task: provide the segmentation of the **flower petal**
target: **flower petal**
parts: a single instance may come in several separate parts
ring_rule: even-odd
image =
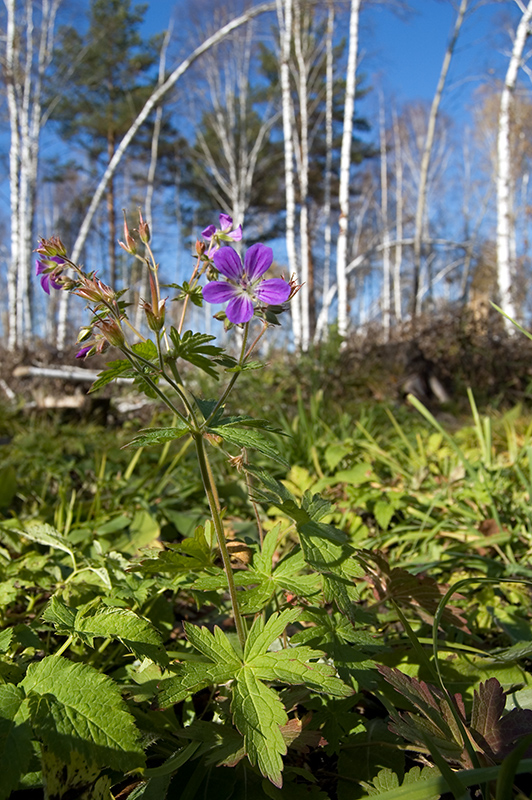
[[[36,275],[38,275],[42,274],[47,267],[48,266],[41,261],[36,259],[35,263],[36,267]]]
[[[237,281],[243,276],[243,266],[240,258],[236,251],[231,246],[226,246],[216,251],[213,256],[213,259],[216,269],[229,279]]]
[[[269,279],[264,281],[255,288],[255,294],[259,301],[267,305],[280,305],[288,300],[290,293],[290,287],[288,283],[281,279]]]
[[[219,303],[223,303],[234,298],[237,289],[233,285],[220,281],[211,281],[203,289],[203,297],[207,302],[216,304]]]
[[[238,295],[229,303],[226,309],[226,315],[230,322],[237,324],[248,322],[253,317],[254,311],[253,305],[251,299],[246,295]]]
[[[43,275],[41,278],[41,285],[44,291],[49,295],[50,293],[50,280],[49,275]]]
[[[228,215],[221,213],[219,216],[220,225],[220,229],[224,232],[228,231],[232,228],[233,222],[233,218]]]
[[[229,231],[225,234],[228,236],[234,241],[241,241],[243,236],[242,229],[242,225],[239,225],[236,229],[232,231]]]
[[[245,271],[250,281],[254,281],[260,278],[268,269],[271,265],[273,260],[273,249],[260,243],[257,243],[249,248],[246,253],[244,263],[245,267]]]
[[[209,239],[214,235],[216,231],[216,227],[213,225],[209,225],[203,230],[201,235],[205,238]]]

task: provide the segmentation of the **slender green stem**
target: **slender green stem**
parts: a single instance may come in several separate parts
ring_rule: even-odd
[[[68,648],[72,642],[74,637],[71,634],[61,646],[55,654],[56,657],[62,655]]]
[[[235,583],[220,512],[220,507],[217,493],[201,434],[195,433],[194,438],[199,466],[217,537],[219,547],[227,579],[236,629],[241,646],[245,647],[246,636],[244,622],[239,609]]]
[[[229,382],[221,397],[217,403],[214,409],[206,421],[205,426],[206,428],[223,405],[225,401],[232,389],[240,373],[240,371],[234,373]],[[249,321],[244,327],[242,344],[240,357],[239,360],[239,366],[243,366],[247,357],[246,351],[246,347],[249,329]]]
[[[190,423],[181,411],[179,411],[167,396],[157,385],[150,376],[140,370],[138,366],[135,362],[136,355],[134,352],[132,355],[125,349],[122,350],[133,367],[138,373],[161,399],[169,409],[173,411],[182,422],[186,423],[186,425],[190,427]],[[154,365],[148,362],[151,368]]]

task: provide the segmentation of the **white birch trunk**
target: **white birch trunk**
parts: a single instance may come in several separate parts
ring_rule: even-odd
[[[396,228],[396,238],[393,281],[394,301],[394,307],[395,317],[397,321],[402,321],[402,304],[401,277],[402,255],[403,223],[403,164],[402,149],[399,126],[396,111],[394,107],[393,114],[394,148],[395,160],[395,194],[396,218],[395,222]]]
[[[337,284],[338,290],[338,332],[341,338],[345,338],[348,327],[348,305],[347,288],[348,284],[346,272],[349,207],[349,190],[353,125],[355,104],[356,68],[358,53],[358,34],[361,0],[351,0],[348,60],[346,75],[346,84],[340,170],[339,199],[339,207],[340,211],[336,261]]]
[[[18,170],[20,155],[20,145],[18,111],[15,87],[15,38],[16,34],[15,17],[15,0],[4,0],[7,13],[6,48],[5,76],[7,87],[7,94],[10,128],[10,204],[11,226],[11,249],[7,283],[8,295],[8,322],[9,326],[8,337],[8,350],[15,350],[17,343],[17,275],[19,260],[19,193]]]
[[[531,32],[530,27],[532,16],[532,0],[530,0],[523,13],[517,29],[501,97],[498,122],[497,149],[497,175],[496,179],[497,197],[497,270],[499,294],[499,299],[502,309],[514,320],[516,316],[516,307],[512,291],[512,285],[514,262],[512,254],[515,225],[512,210],[511,144],[510,146],[511,126],[510,114],[513,95],[526,41]],[[507,331],[513,330],[511,323],[507,321]]]
[[[301,0],[295,0],[294,41],[297,66],[300,121],[299,148],[300,226],[300,255],[301,267],[300,278],[302,286],[299,294],[301,310],[301,351],[307,352],[310,342],[309,287],[309,253],[310,249],[308,219],[309,140],[308,117],[308,67],[304,56],[302,39],[303,33],[301,15]]]
[[[93,218],[105,192],[108,183],[114,174],[132,140],[153,109],[157,106],[168,91],[200,56],[221,41],[233,31],[260,14],[276,9],[276,4],[273,0],[255,6],[225,25],[209,37],[190,54],[150,96],[118,146],[99,183],[79,230],[73,249],[71,257],[74,262],[78,261],[89,231]],[[64,349],[66,333],[68,293],[62,293],[58,323],[57,346],[60,351]]]
[[[454,50],[467,8],[469,0],[461,0],[452,35],[445,53],[435,94],[431,106],[421,162],[418,195],[416,209],[414,243],[414,269],[411,305],[412,318],[417,315],[419,308],[419,286],[421,267],[421,260],[427,197],[428,176],[432,149],[434,140],[437,116],[449,68]]]
[[[324,209],[325,226],[324,231],[324,263],[323,274],[322,307],[320,313],[323,334],[321,338],[326,338],[328,333],[329,317],[329,303],[328,298],[330,282],[331,242],[331,194],[332,172],[333,126],[333,40],[335,11],[334,10],[334,2],[330,1],[328,10],[326,44],[326,100],[325,115],[326,137],[326,163]],[[314,338],[315,343],[319,341],[321,333],[317,323]]]
[[[286,238],[289,267],[290,272],[295,278],[299,283],[299,274],[296,251],[295,238],[295,199],[294,176],[294,160],[292,130],[292,120],[293,116],[290,89],[289,63],[292,26],[292,0],[277,0],[277,9],[280,33],[281,58],[280,69],[284,146],[285,183],[286,203]],[[291,301],[291,310],[294,347],[299,351],[302,341],[302,331],[299,292]]]
[[[383,231],[382,237],[383,251],[382,259],[383,271],[382,314],[382,318],[385,340],[388,341],[390,329],[390,308],[391,304],[390,283],[390,242],[388,218],[388,170],[386,136],[385,123],[384,102],[381,94],[380,101],[380,165],[381,187],[381,215]]]

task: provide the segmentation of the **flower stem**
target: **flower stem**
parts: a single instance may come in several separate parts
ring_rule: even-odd
[[[201,474],[205,491],[208,501],[228,584],[236,630],[242,649],[244,649],[246,638],[246,634],[243,619],[239,609],[235,583],[220,512],[220,507],[217,493],[204,445],[202,434],[193,434]]]

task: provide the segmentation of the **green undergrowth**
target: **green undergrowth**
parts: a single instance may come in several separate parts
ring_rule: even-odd
[[[504,412],[480,413],[470,392],[468,418],[435,417],[414,399],[404,406],[326,402],[319,389],[291,404],[279,386],[274,462],[264,453],[236,480],[222,445],[215,453],[226,532],[248,636],[244,652],[234,634],[226,631],[227,588],[202,487],[186,439],[123,450],[139,426],[110,431],[93,425],[4,416],[7,441],[0,452],[0,761],[3,771],[0,798],[47,797],[114,798],[171,798],[356,800],[360,798],[520,798],[529,796],[532,764],[532,565],[532,416],[519,405]],[[262,400],[255,387],[256,409],[275,402],[267,385]],[[155,416],[149,427],[172,426],[172,418]]]

